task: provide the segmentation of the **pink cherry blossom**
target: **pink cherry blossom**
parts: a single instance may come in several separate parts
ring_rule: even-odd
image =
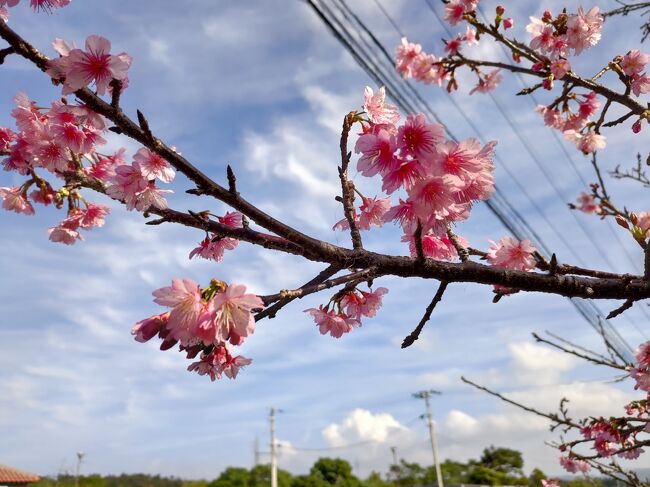
[[[478,0],[450,0],[445,7],[445,15],[444,19],[453,26],[458,24],[462,19],[464,14],[475,10],[478,4]]]
[[[630,86],[633,93],[637,96],[650,92],[650,77],[644,73],[632,76],[631,82]]]
[[[373,124],[382,124],[395,125],[399,120],[400,116],[397,107],[385,103],[385,89],[382,85],[376,93],[367,85],[364,92],[364,110]]]
[[[476,36],[476,30],[472,28],[469,26],[467,26],[466,31],[464,38],[465,42],[470,46],[474,45],[478,45],[479,42]]]
[[[78,49],[69,50],[66,61],[58,66],[64,70],[65,77],[64,94],[72,93],[94,82],[98,95],[104,95],[108,88],[109,83],[114,79],[122,81],[126,79],[131,62],[131,58],[125,52],[115,56],[110,54],[111,44],[109,40],[101,36],[93,35],[86,38],[85,51]]]
[[[358,320],[342,313],[337,313],[333,310],[326,309],[322,305],[318,308],[311,308],[304,311],[312,315],[322,335],[329,333],[333,338],[340,338],[343,334],[351,332],[355,326],[361,326]]]
[[[586,193],[583,192],[578,196],[577,201],[578,205],[577,206],[579,210],[584,212],[588,214],[598,213],[601,211],[601,207],[596,202],[594,197]]]
[[[398,164],[384,175],[383,176],[383,181],[382,190],[388,194],[392,193],[401,187],[408,189],[412,188],[423,176],[424,170],[421,164],[416,160],[397,160]]]
[[[157,178],[165,183],[169,183],[175,178],[175,172],[168,162],[159,155],[146,148],[140,148],[136,153],[133,158],[138,164],[143,176],[150,180]]]
[[[647,341],[639,346],[639,347],[635,352],[635,357],[637,361],[638,366],[641,367],[650,368],[650,341]]]
[[[216,294],[207,309],[199,325],[202,331],[198,333],[203,339],[205,344],[215,341],[228,341],[233,333],[237,338],[246,337],[253,333],[255,328],[255,319],[251,311],[264,308],[264,303],[259,297],[253,294],[246,294],[246,286],[239,284],[230,284],[225,291]]]
[[[446,235],[439,236],[432,233],[427,233],[422,236],[422,247],[425,256],[437,260],[442,260],[451,261],[458,257],[457,251],[453,244]],[[412,257],[417,257],[417,251],[414,236],[411,234],[403,236],[401,240],[409,243],[409,250]],[[465,247],[469,244],[463,237],[458,237],[459,243]]]
[[[383,218],[385,214],[390,208],[390,199],[388,198],[381,199],[373,198],[364,198],[361,207],[360,205],[359,226],[359,230],[370,230],[371,224],[380,227],[384,223]]]
[[[444,140],[444,128],[439,124],[428,124],[424,114],[411,115],[407,116],[405,123],[398,128],[397,139],[398,148],[402,151],[403,155],[409,155],[418,159],[424,159],[432,157],[436,152],[436,145]]]
[[[553,74],[554,78],[558,80],[563,78],[567,73],[571,71],[571,66],[568,60],[561,58],[551,64],[551,73]]]
[[[540,49],[544,52],[551,52],[554,48],[555,40],[553,27],[539,19],[531,16],[530,18],[529,16],[530,22],[526,27],[526,31],[530,33],[533,37],[530,43],[530,47],[535,50]]]
[[[243,228],[243,215],[239,212],[226,212],[223,216],[217,217],[218,221],[223,224],[235,228]]]
[[[482,93],[486,93],[495,89],[502,80],[502,76],[500,73],[500,69],[491,70],[487,75],[479,77],[479,81],[477,85],[470,91],[470,95],[476,92]]]
[[[646,65],[650,60],[650,55],[642,52],[638,49],[633,49],[626,54],[621,60],[620,65],[626,75],[631,76],[637,75],[644,71]]]
[[[195,256],[218,262],[222,261],[226,250],[234,250],[238,245],[240,240],[228,237],[222,237],[214,234],[211,236],[206,236],[206,238],[200,242],[199,246],[194,249],[190,252],[189,257],[191,260]]]
[[[145,211],[152,207],[158,209],[163,210],[168,208],[168,204],[163,194],[168,193],[172,193],[174,191],[157,188],[154,181],[150,181],[146,187],[142,191],[138,193],[135,202],[135,209],[139,211]]]
[[[593,153],[600,149],[604,149],[606,145],[605,138],[603,135],[590,131],[585,134],[572,130],[567,130],[563,132],[566,139],[574,142],[579,150],[585,154]]]
[[[462,44],[463,38],[460,33],[455,38],[445,42],[444,50],[449,54],[447,55],[452,55],[457,54]]]
[[[542,479],[540,480],[542,487],[561,487],[560,481],[556,479]]]
[[[374,317],[382,304],[382,298],[389,290],[383,287],[379,287],[374,291],[367,292],[363,291],[355,290],[344,295],[340,302],[341,307],[345,309],[345,314],[350,317],[360,320],[362,316],[369,317]]]
[[[568,456],[561,456],[559,460],[561,465],[567,472],[572,473],[586,473],[591,469],[588,463],[582,460],[569,458]]]
[[[514,25],[514,20],[511,18],[507,18],[503,20],[503,24],[504,30],[506,30],[513,27]]]
[[[49,240],[53,242],[66,244],[67,245],[71,245],[75,244],[77,240],[84,240],[83,236],[79,232],[74,226],[69,226],[65,220],[62,223],[55,227],[53,227],[48,230],[49,236]]]
[[[34,214],[34,209],[30,202],[28,201],[24,192],[21,188],[15,187],[0,187],[0,197],[3,201],[2,207],[6,210],[29,215]]]
[[[578,7],[578,13],[568,17],[567,24],[567,39],[568,47],[574,49],[576,55],[579,55],[584,50],[596,44],[601,39],[601,30],[604,19],[598,7],[593,7],[586,13],[582,7]]]
[[[413,77],[413,73],[412,64],[415,59],[422,51],[422,45],[409,42],[406,37],[402,37],[400,45],[396,48],[396,70],[406,79]]]
[[[71,0],[30,0],[31,7],[37,11],[41,9],[49,11],[54,8],[61,8],[70,4]]]
[[[0,152],[4,151],[8,151],[11,144],[16,138],[16,134],[8,128],[0,127]]]
[[[173,279],[171,286],[161,288],[154,291],[154,302],[172,309],[170,313],[167,327],[172,337],[184,344],[188,344],[193,337],[191,332],[195,327],[199,317],[205,307],[205,303],[202,298],[201,291],[197,283],[189,279]]]
[[[169,311],[150,317],[140,321],[135,324],[132,329],[131,334],[135,336],[135,340],[141,343],[147,342],[162,330],[166,327],[169,317]]]
[[[533,254],[536,250],[529,240],[519,241],[512,237],[508,236],[501,239],[498,243],[492,242],[487,255],[487,259],[491,265],[498,267],[523,271],[529,271],[535,268],[536,264],[536,260]]]
[[[357,170],[364,176],[371,177],[379,173],[384,174],[394,167],[396,162],[394,155],[396,148],[396,144],[395,137],[385,130],[379,129],[376,133],[372,132],[361,135],[357,140],[355,147],[355,153],[362,153],[362,157],[357,161]]]

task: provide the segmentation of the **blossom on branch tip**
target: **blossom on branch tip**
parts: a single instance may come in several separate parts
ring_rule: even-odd
[[[137,163],[143,176],[149,180],[158,179],[165,183],[169,183],[175,178],[175,172],[168,162],[159,155],[144,147],[139,149],[133,157],[133,158]]]
[[[385,87],[381,86],[377,92],[373,92],[372,88],[366,85],[364,93],[364,103],[363,107],[370,121],[375,124],[383,124],[394,125],[399,121],[400,115],[397,107],[385,103]]]
[[[512,237],[508,236],[501,239],[498,243],[492,242],[487,254],[487,259],[490,264],[497,267],[522,271],[530,271],[536,267],[536,260],[534,256],[536,249],[529,240],[524,240],[520,241]]]
[[[593,196],[582,191],[578,197],[576,206],[578,210],[588,214],[600,213],[601,209],[600,205],[596,202]]]
[[[77,48],[71,48],[61,41],[55,46],[62,57],[49,62],[48,73],[56,79],[64,78],[63,94],[70,94],[94,82],[98,95],[105,95],[112,80],[125,81],[132,61],[131,57],[125,53],[110,55],[111,44],[109,40],[101,36],[93,35],[86,38],[85,51]]]
[[[626,75],[631,76],[639,75],[644,70],[646,65],[650,60],[650,55],[642,52],[638,49],[633,49],[626,54],[620,61],[620,65]]]
[[[586,473],[591,469],[588,463],[582,460],[576,459],[571,458],[567,456],[561,456],[559,460],[561,465],[567,472],[572,473]]]
[[[358,319],[351,317],[343,313],[338,313],[320,304],[319,308],[310,308],[303,311],[310,314],[314,319],[322,335],[329,334],[335,338],[340,338],[343,334],[351,332],[354,327],[360,326]]]
[[[0,197],[3,201],[2,205],[5,210],[12,211],[19,213],[30,215],[34,215],[34,208],[28,200],[23,189],[16,187],[0,187]]]
[[[482,93],[486,93],[495,89],[502,80],[502,76],[499,68],[498,68],[491,71],[487,74],[483,76],[479,76],[479,80],[477,85],[469,92],[470,95],[476,92]]]

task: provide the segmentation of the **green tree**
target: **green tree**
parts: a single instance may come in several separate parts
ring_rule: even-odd
[[[341,459],[321,458],[311,467],[310,476],[323,480],[326,484],[344,487],[359,487],[361,484],[360,480],[352,474],[352,468],[349,462]]]
[[[417,463],[411,463],[407,462],[403,459],[401,459],[399,464],[392,464],[389,468],[389,478],[397,485],[401,487],[410,487],[424,483],[425,475],[426,473],[424,468]]]
[[[250,474],[247,469],[239,467],[229,467],[221,473],[219,477],[208,484],[208,487],[250,487]]]
[[[271,467],[269,463],[265,465],[257,465],[250,470],[249,477],[249,487],[268,487],[271,483]],[[291,487],[293,478],[290,473],[282,469],[278,469],[277,473],[278,487]]]
[[[387,487],[393,484],[382,479],[380,473],[373,471],[362,483],[362,487]]]
[[[547,479],[547,476],[539,469],[537,468],[533,469],[533,470],[529,476],[529,484],[533,487],[540,487],[542,486],[541,481]]]

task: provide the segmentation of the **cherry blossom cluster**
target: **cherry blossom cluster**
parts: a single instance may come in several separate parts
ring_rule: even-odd
[[[226,250],[232,250],[238,246],[240,240],[215,234],[206,234],[206,236],[199,244],[199,246],[192,250],[189,255],[190,260],[194,257],[200,257],[207,260],[213,260],[219,263],[223,258]],[[216,216],[217,220],[221,223],[232,228],[243,228],[243,218],[240,212],[226,212],[225,216]]]
[[[569,450],[566,456],[560,457],[560,463],[569,473],[587,473],[590,468],[588,463],[581,459],[579,455],[571,450],[572,446],[586,441],[590,443],[598,456],[605,458],[616,456],[630,460],[637,459],[644,451],[641,445],[648,440],[639,438],[639,435],[644,435],[650,432],[650,342],[645,342],[635,352],[636,365],[630,370],[630,375],[636,383],[635,388],[643,391],[647,394],[644,399],[632,401],[625,406],[626,417],[592,418],[584,421],[580,432],[584,440],[572,442],[559,447],[561,451]]]
[[[61,208],[67,205],[67,218],[49,230],[50,241],[72,244],[83,239],[80,231],[102,226],[109,209],[105,206],[87,202],[80,192],[76,176],[90,177],[99,181],[105,188],[108,195],[125,203],[128,209],[146,210],[151,207],[162,209],[168,207],[162,194],[171,191],[156,188],[155,179],[168,183],[174,178],[174,171],[163,158],[142,147],[135,155],[132,164],[126,164],[123,149],[111,155],[102,155],[97,148],[106,142],[102,136],[107,130],[106,120],[83,104],[69,104],[65,100],[53,102],[48,108],[40,107],[23,93],[15,96],[16,108],[11,112],[17,127],[15,132],[8,128],[0,127],[0,154],[5,156],[1,163],[5,170],[14,171],[27,178],[21,186],[0,188],[3,209],[25,214],[34,214],[34,204],[51,205]],[[56,190],[43,173],[64,181],[62,186]]]
[[[556,107],[540,105],[535,109],[543,116],[545,125],[563,132],[566,139],[572,141],[581,152],[588,154],[604,148],[606,144],[605,137],[593,130],[593,123],[590,119],[597,111],[600,106],[596,93],[591,92],[583,95],[572,95],[564,100],[561,110]],[[570,101],[576,102],[577,110],[571,111]]]
[[[71,0],[30,0],[31,7],[36,11],[42,10],[49,11],[55,8],[60,8],[70,4]],[[0,0],[0,20],[6,22],[8,21],[9,15],[8,8],[14,7],[20,3],[20,0]]]
[[[251,364],[252,360],[239,355],[234,356],[231,347],[240,345],[255,331],[255,320],[252,312],[264,308],[264,303],[257,295],[246,293],[246,286],[239,284],[227,284],[222,281],[212,280],[207,288],[201,289],[197,283],[189,279],[173,279],[171,286],[161,288],[153,292],[154,302],[171,310],[145,319],[137,323],[132,330],[136,341],[144,343],[157,335],[162,341],[160,349],[167,350],[179,344],[179,350],[185,352],[188,359],[200,358],[188,366],[189,371],[208,376],[213,381],[225,375],[231,379],[235,379],[241,367]]]
[[[504,18],[505,10],[502,6],[497,7],[491,31],[478,22],[476,14],[479,0],[453,0],[445,4],[445,19],[453,26],[464,20],[469,23],[464,33],[458,33],[455,38],[444,41],[445,56],[440,58],[425,52],[420,44],[413,43],[403,38],[396,51],[396,70],[406,79],[411,78],[424,83],[441,85],[445,82],[448,92],[458,88],[455,72],[460,66],[466,66],[478,77],[478,83],[469,93],[484,93],[494,89],[502,79],[499,68],[484,72],[481,68],[481,63],[469,60],[461,54],[462,47],[477,45],[480,37],[488,32],[499,42],[508,42],[494,33],[500,28],[506,30],[514,25],[512,18]],[[537,61],[530,66],[531,72],[543,75],[542,87],[551,91],[555,80],[563,80],[571,70],[570,57],[579,55],[599,42],[604,18],[597,6],[587,10],[579,7],[576,13],[568,13],[564,10],[556,16],[546,10],[541,18],[531,17],[526,29],[532,37],[529,44],[532,53]],[[563,132],[566,138],[574,143],[579,150],[586,154],[605,147],[605,137],[600,134],[600,126],[590,120],[600,106],[595,93],[576,94],[571,90],[548,107],[540,106],[538,110],[544,117],[545,124]],[[618,73],[628,89],[637,96],[650,91],[650,78],[645,71],[650,56],[635,49],[622,56],[618,56],[608,67]],[[650,115],[642,114],[632,125],[633,132],[639,132],[644,118],[650,121]],[[516,63],[521,63],[522,54],[507,43]],[[570,100],[578,103],[578,109],[574,114],[569,107]],[[556,108],[562,102],[561,109]]]
[[[312,316],[322,335],[330,334],[333,338],[339,338],[345,334],[351,332],[353,328],[361,326],[361,317],[374,317],[381,306],[383,295],[389,292],[387,288],[379,287],[374,290],[364,291],[355,288],[337,293],[326,306],[321,305],[317,308],[310,308],[304,311]]]
[[[416,255],[415,233],[419,227],[425,256],[438,259],[451,260],[458,256],[457,250],[447,234],[450,225],[468,219],[473,202],[488,199],[494,189],[492,153],[497,142],[491,142],[483,146],[474,138],[458,142],[445,139],[442,125],[429,123],[423,114],[409,115],[402,125],[397,126],[400,116],[396,108],[385,102],[385,92],[383,87],[376,92],[366,86],[364,101],[364,109],[367,119],[359,118],[363,130],[356,143],[355,151],[361,154],[357,164],[358,171],[365,177],[380,176],[382,183],[382,190],[390,195],[401,189],[407,195],[392,207],[389,198],[367,198],[362,195],[362,204],[355,216],[359,229],[368,230],[373,225],[379,226],[388,221],[399,222],[404,232],[403,241],[409,244],[412,255]],[[339,229],[347,228],[348,222],[344,219],[334,227]],[[466,246],[466,241],[458,236],[458,243]]]

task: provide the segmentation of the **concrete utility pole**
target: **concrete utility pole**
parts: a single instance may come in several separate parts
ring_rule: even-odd
[[[397,447],[395,446],[391,446],[390,449],[392,453],[393,460],[393,464],[396,465],[397,465],[398,461],[397,454]]]
[[[85,453],[80,451],[81,452],[77,452],[77,461],[75,477],[75,487],[78,487],[79,483],[77,482],[79,481],[80,469],[83,458],[85,455]]]
[[[429,390],[425,391],[420,391],[413,394],[413,397],[425,400],[426,410],[426,417],[428,425],[433,456],[433,459],[436,471],[437,483],[438,487],[444,487],[438,456],[438,452],[433,420],[431,410],[430,402],[429,400],[432,394],[440,395],[441,392],[433,390]]]
[[[276,413],[282,412],[283,411],[275,408],[271,408],[269,417],[270,425],[271,442],[270,446],[271,456],[271,487],[277,487],[277,449],[275,426]]]

